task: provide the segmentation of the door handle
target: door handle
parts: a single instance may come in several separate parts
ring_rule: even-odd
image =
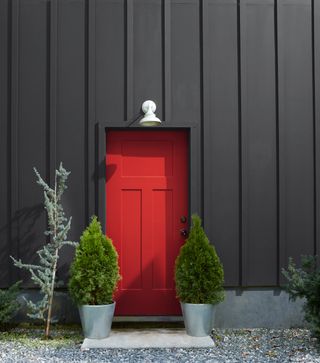
[[[180,229],[180,233],[183,237],[187,237],[188,235],[188,231],[185,229]]]

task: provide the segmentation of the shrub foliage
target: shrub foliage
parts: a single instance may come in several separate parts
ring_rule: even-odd
[[[223,267],[216,252],[214,247],[210,243],[201,225],[201,220],[199,216],[193,214],[192,219],[192,226],[190,230],[189,236],[185,244],[181,247],[179,255],[176,260],[175,273],[175,279],[177,296],[181,302],[199,304],[203,303],[210,304],[215,304],[224,300],[224,293],[222,285],[224,280],[224,276]]]
[[[83,233],[81,237],[80,242],[76,250],[76,254],[70,270],[71,276],[69,282],[69,289],[72,299],[79,305],[98,305],[109,304],[113,302],[113,295],[120,279],[118,261],[118,255],[110,239],[103,234],[100,223],[94,215],[90,224]]]
[[[17,282],[7,289],[0,289],[0,325],[2,325],[8,323],[16,314],[20,306],[19,301],[18,303],[17,298],[19,291],[20,281]]]
[[[302,256],[301,268],[297,268],[291,257],[289,260],[288,270],[283,269],[282,271],[283,275],[287,278],[288,282],[286,286],[286,290],[289,294],[290,299],[294,301],[298,298],[306,298],[303,308],[305,314],[305,318],[311,325],[314,335],[320,340],[320,270],[317,266],[317,260],[315,256]]]

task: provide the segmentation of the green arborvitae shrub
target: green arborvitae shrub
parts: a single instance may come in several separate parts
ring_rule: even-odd
[[[184,303],[188,303],[199,304],[203,303],[208,304],[215,304],[224,300],[224,291],[222,285],[224,281],[224,276],[223,267],[216,252],[214,247],[210,243],[201,225],[201,220],[199,216],[193,214],[192,219],[192,226],[190,230],[189,236],[185,244],[181,247],[179,255],[176,260],[175,273],[175,277],[177,297]]]
[[[117,284],[120,279],[118,261],[118,255],[110,239],[103,234],[100,223],[94,215],[90,224],[83,233],[81,237],[80,242],[76,250],[75,258],[71,266],[70,272],[69,289],[72,299],[79,305],[98,305],[109,304],[113,302],[113,295],[116,289]]]
[[[18,295],[19,291],[20,281],[17,282],[7,289],[0,289],[0,326],[9,323],[11,319],[15,316],[20,306],[19,302],[17,300]]]
[[[290,299],[294,301],[298,298],[305,298],[305,302],[303,308],[305,315],[305,319],[310,323],[312,331],[317,338],[320,339],[320,270],[317,266],[317,260],[315,256],[302,256],[301,268],[297,268],[295,264],[291,258],[289,259],[288,270],[283,269],[282,272],[287,279],[288,283],[285,288],[289,295]]]

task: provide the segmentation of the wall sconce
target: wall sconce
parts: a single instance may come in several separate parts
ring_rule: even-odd
[[[156,105],[153,101],[149,100],[146,100],[142,105],[142,110],[144,114],[144,116],[139,122],[140,126],[149,126],[147,127],[153,126],[157,126],[161,125],[161,120],[158,118],[156,116],[154,112],[156,111]]]

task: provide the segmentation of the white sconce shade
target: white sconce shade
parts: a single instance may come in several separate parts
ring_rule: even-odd
[[[146,100],[142,105],[142,110],[144,114],[144,117],[140,120],[139,124],[142,126],[158,126],[161,124],[161,120],[158,118],[156,116],[154,112],[156,111],[156,105],[153,101],[149,100]]]

